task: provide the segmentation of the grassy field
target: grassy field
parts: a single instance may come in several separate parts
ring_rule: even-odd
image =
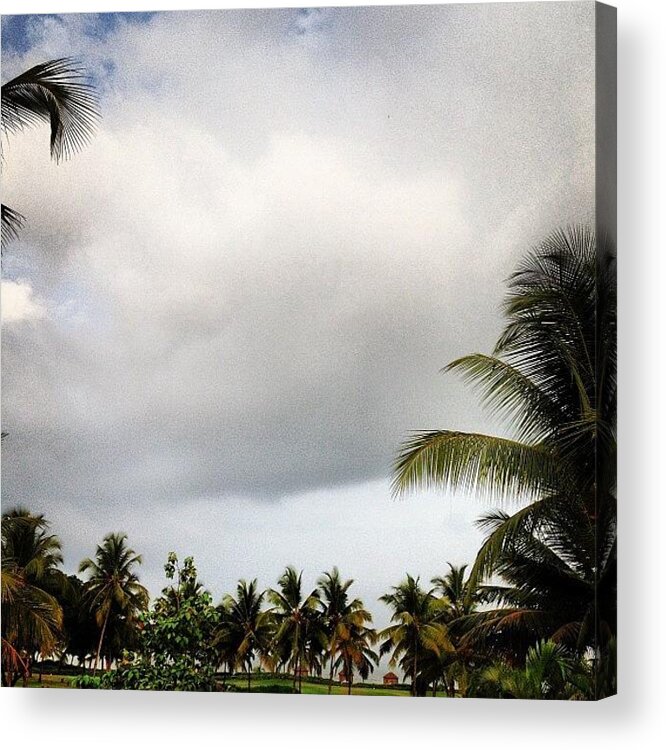
[[[409,697],[409,688],[392,688],[373,687],[360,683],[352,686],[352,695],[405,697]],[[272,676],[257,676],[252,677],[251,692],[271,692],[271,688],[277,688],[275,692],[281,692],[281,688],[291,687],[291,680]],[[328,686],[325,682],[302,679],[302,694],[328,695]],[[232,678],[227,680],[226,684],[231,685],[241,691],[247,691],[247,680],[243,678]],[[347,696],[347,687],[337,684],[332,687],[332,695],[341,696]]]
[[[56,674],[43,674],[41,684],[37,673],[28,679],[27,687],[32,688],[54,688],[59,689],[68,688],[72,676],[68,676]],[[16,686],[17,687],[23,687],[23,683],[20,679]]]
[[[291,687],[291,680],[280,677],[257,675],[252,678],[251,692],[269,692],[280,692]],[[375,696],[409,697],[409,687],[403,687],[392,689],[379,686],[373,687],[360,683],[352,687],[352,695]],[[36,674],[28,680],[27,687],[32,688],[41,688],[62,689],[70,687],[71,676],[56,674],[44,674],[40,683],[38,674]],[[303,679],[302,686],[302,694],[328,695],[328,686],[325,682]],[[226,684],[242,692],[247,691],[247,682],[245,678],[236,677],[226,680]],[[332,695],[341,696],[347,696],[347,687],[336,684],[332,689]],[[23,687],[22,681],[18,681],[16,687]]]

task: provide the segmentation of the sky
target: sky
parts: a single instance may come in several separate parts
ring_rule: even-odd
[[[66,568],[73,571],[109,531],[124,531],[144,559],[141,576],[154,595],[161,589],[167,552],[193,555],[203,581],[218,598],[244,577],[272,587],[287,563],[304,570],[305,586],[336,564],[383,626],[389,617],[377,598],[411,572],[425,583],[453,564],[471,563],[482,539],[473,522],[490,506],[475,497],[431,491],[394,499],[390,493],[391,466],[401,441],[414,429],[457,429],[509,434],[482,411],[473,392],[440,368],[465,353],[490,351],[501,330],[505,281],[525,252],[556,226],[591,221],[594,214],[594,3],[549,3],[2,17],[2,81],[44,60],[70,55],[82,62],[99,92],[102,117],[93,140],[66,164],[49,161],[47,129],[37,128],[3,139],[2,200],[27,216],[24,232],[2,255],[2,341],[3,511],[19,504],[46,515],[63,542]]]

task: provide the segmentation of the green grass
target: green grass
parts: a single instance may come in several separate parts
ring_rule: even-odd
[[[31,688],[47,688],[62,689],[70,687],[71,676],[67,676],[58,674],[44,674],[42,677],[42,682],[40,683],[38,674],[35,674],[29,679],[26,687]],[[23,687],[23,683],[20,679],[15,687]]]
[[[360,683],[352,686],[352,695],[405,697],[409,697],[409,688],[405,687],[395,688],[385,688],[381,686],[374,687]],[[252,677],[251,692],[270,692],[271,687],[279,688],[291,687],[292,683],[291,678],[256,675]],[[326,682],[317,680],[309,680],[304,678],[302,682],[302,694],[328,695],[328,686]],[[247,691],[247,678],[231,678],[226,680],[226,684],[234,687],[241,691]],[[347,687],[335,684],[332,689],[332,695],[347,695]]]
[[[268,675],[252,675],[252,692],[272,692],[270,688],[277,688],[276,692],[292,686],[291,678]],[[360,683],[352,687],[352,695],[405,697],[409,696],[409,687],[387,688]],[[59,674],[48,674],[44,673],[40,683],[38,673],[28,679],[27,688],[41,688],[62,689],[70,687],[71,676]],[[322,680],[315,680],[303,679],[302,686],[302,693],[313,695],[328,695],[328,684]],[[240,691],[247,691],[247,678],[235,677],[226,680],[226,684],[232,686]],[[341,696],[347,696],[347,687],[335,684],[332,689],[332,695]],[[15,687],[24,687],[20,679]]]

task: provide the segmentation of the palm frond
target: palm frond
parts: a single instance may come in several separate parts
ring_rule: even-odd
[[[97,96],[80,65],[72,58],[58,58],[35,66],[2,85],[1,95],[2,127],[5,132],[14,133],[42,122],[48,123],[50,127],[50,148],[52,157],[57,161],[68,158],[85,145],[93,134],[99,114]]]
[[[540,445],[531,445],[512,440],[482,434],[451,431],[418,432],[404,442],[394,466],[393,493],[398,495],[411,490],[434,488],[453,490],[467,490],[503,500],[525,496],[538,497],[542,492],[558,486],[561,479],[558,473],[558,464],[548,449]]]
[[[25,223],[25,217],[17,211],[2,203],[1,208],[1,236],[0,247],[3,249],[12,241],[18,238],[19,233]]]
[[[503,361],[497,357],[475,353],[458,359],[450,363],[443,371],[460,371],[466,380],[478,386],[481,392],[482,403],[489,408],[492,414],[504,416],[515,431],[515,438],[520,441],[538,442],[561,423],[565,415],[548,394],[517,368]]]

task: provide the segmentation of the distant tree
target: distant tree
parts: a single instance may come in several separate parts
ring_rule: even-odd
[[[88,604],[95,617],[100,630],[93,673],[98,668],[107,628],[124,627],[123,623],[133,623],[140,612],[148,606],[148,592],[140,583],[135,569],[141,562],[141,556],[127,546],[127,534],[109,533],[97,548],[95,559],[87,558],[80,563],[79,572],[90,574],[85,587]]]
[[[357,671],[362,680],[367,680],[379,662],[379,654],[372,648],[378,642],[378,634],[374,629],[365,625],[356,618],[351,618],[346,625],[339,628],[338,640],[336,652],[338,656],[336,666],[341,667],[347,682],[348,695],[351,695],[354,676]],[[363,621],[371,619],[363,617]]]
[[[62,600],[64,643],[63,658],[70,656],[77,659],[80,665],[84,665],[89,657],[92,659],[95,655],[99,637],[99,629],[94,614],[88,605],[85,583],[76,575],[69,575]]]
[[[318,582],[324,626],[327,642],[329,668],[328,693],[331,694],[335,667],[343,642],[348,641],[348,656],[352,650],[350,635],[354,632],[360,659],[363,652],[361,644],[361,635],[365,636],[368,644],[372,643],[371,632],[364,626],[372,621],[372,616],[364,607],[362,601],[357,598],[349,600],[348,590],[353,583],[353,579],[342,580],[338,568],[334,567],[332,571],[324,573]]]
[[[285,662],[292,671],[294,689],[302,690],[302,669],[313,667],[312,661],[317,655],[317,650],[313,645],[322,646],[325,642],[324,626],[318,609],[319,595],[317,588],[304,596],[302,588],[302,573],[298,573],[292,566],[288,566],[278,581],[278,590],[268,589],[267,596],[272,605],[276,629],[273,646],[281,660]]]
[[[447,628],[443,621],[443,607],[434,594],[434,589],[426,591],[420,586],[418,578],[407,575],[406,579],[379,599],[393,610],[390,625],[379,633],[379,637],[385,639],[380,648],[380,655],[391,653],[391,665],[398,665],[410,677],[412,695],[416,696],[418,692],[417,682],[422,662],[430,653],[438,656],[442,653],[454,651]]]
[[[251,688],[251,675],[253,662],[257,656],[262,657],[268,654],[272,633],[270,613],[262,610],[265,593],[258,591],[256,578],[249,583],[243,580],[238,582],[236,599],[231,595],[227,595],[223,602],[221,622],[216,633],[213,644],[224,655],[223,659],[234,667],[243,666],[247,672],[247,687],[249,692]]]

